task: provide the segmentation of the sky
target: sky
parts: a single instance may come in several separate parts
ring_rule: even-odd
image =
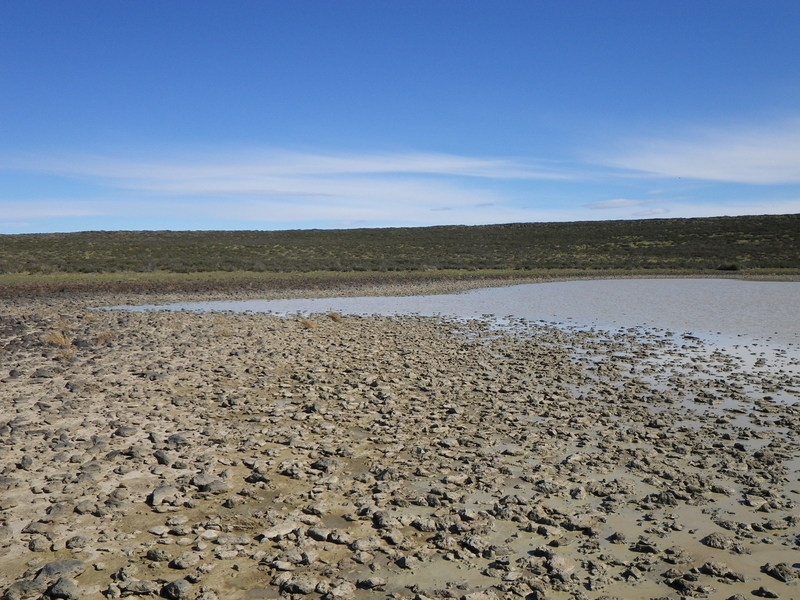
[[[257,230],[416,226],[799,213],[800,204],[800,2],[794,0],[424,0],[0,0],[0,234],[112,230]]]

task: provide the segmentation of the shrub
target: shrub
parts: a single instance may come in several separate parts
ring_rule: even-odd
[[[318,324],[314,321],[310,319],[306,318],[300,318],[299,321],[300,326],[305,329],[313,329],[318,327]]]
[[[45,343],[55,346],[58,346],[64,348],[70,347],[72,342],[68,336],[62,331],[52,331],[45,335],[44,339]]]

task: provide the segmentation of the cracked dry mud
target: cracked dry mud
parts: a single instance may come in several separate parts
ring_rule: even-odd
[[[676,341],[664,332],[633,330],[605,333],[523,323],[501,332],[484,322],[455,323],[440,319],[328,316],[297,319],[258,314],[137,313],[91,311],[77,301],[6,302],[0,320],[0,598],[161,598],[181,599],[274,598],[596,598],[763,597],[800,598],[800,384],[796,370],[757,361],[753,367],[690,338]]]

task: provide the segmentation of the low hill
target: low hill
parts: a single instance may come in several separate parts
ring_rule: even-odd
[[[0,235],[0,273],[104,273],[161,271],[179,273],[222,271],[284,272],[337,271],[387,271],[467,269],[541,270],[546,269],[692,269],[745,269],[800,268],[800,214],[730,217],[506,224],[502,225],[330,230],[254,231],[183,231],[90,232],[55,234]]]

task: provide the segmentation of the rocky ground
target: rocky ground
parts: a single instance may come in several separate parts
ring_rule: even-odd
[[[158,597],[175,599],[340,598],[532,598],[800,598],[800,380],[796,360],[768,361],[752,348],[750,361],[705,348],[699,340],[637,330],[603,333],[521,323],[512,331],[498,331],[481,322],[453,323],[435,319],[323,316],[284,319],[269,315],[105,312],[88,310],[84,301],[31,301],[0,304],[0,593],[4,599]]]

